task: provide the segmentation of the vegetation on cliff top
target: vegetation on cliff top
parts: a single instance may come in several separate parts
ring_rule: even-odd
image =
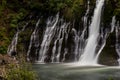
[[[20,56],[16,58],[20,58],[15,60],[14,58],[13,58],[7,55],[2,56],[1,54],[0,56],[0,80],[38,80],[37,77],[36,73],[33,71],[30,63],[26,63],[25,58],[24,60],[24,56]]]

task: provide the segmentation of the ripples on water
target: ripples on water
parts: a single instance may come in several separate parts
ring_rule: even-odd
[[[72,63],[65,63],[61,64],[57,63],[59,64],[55,63],[57,64],[34,64],[33,67],[38,74],[40,79],[41,80],[120,80],[120,67],[116,66],[93,66],[95,65],[91,66],[79,66]]]

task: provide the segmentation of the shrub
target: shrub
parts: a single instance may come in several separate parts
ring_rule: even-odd
[[[0,46],[0,54],[6,54],[7,52],[7,47],[5,46]]]
[[[24,59],[21,57],[18,58],[20,59],[18,64],[14,64],[12,63],[7,65],[7,70],[8,68],[7,72],[6,77],[7,80],[37,80],[37,78],[36,74],[32,69],[31,64],[26,62],[25,59]]]

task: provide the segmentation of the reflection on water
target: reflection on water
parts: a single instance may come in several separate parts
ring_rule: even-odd
[[[37,72],[40,78],[40,80],[120,80],[120,67],[116,67],[100,66],[81,66],[83,67],[78,66],[74,66],[70,67],[72,66],[65,64],[34,64],[33,67]]]

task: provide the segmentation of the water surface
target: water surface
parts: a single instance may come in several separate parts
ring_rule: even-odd
[[[37,72],[39,76],[40,80],[120,80],[120,67],[116,67],[114,66],[110,67],[106,66],[77,66],[73,64],[69,65],[71,64],[34,64],[33,67]]]

